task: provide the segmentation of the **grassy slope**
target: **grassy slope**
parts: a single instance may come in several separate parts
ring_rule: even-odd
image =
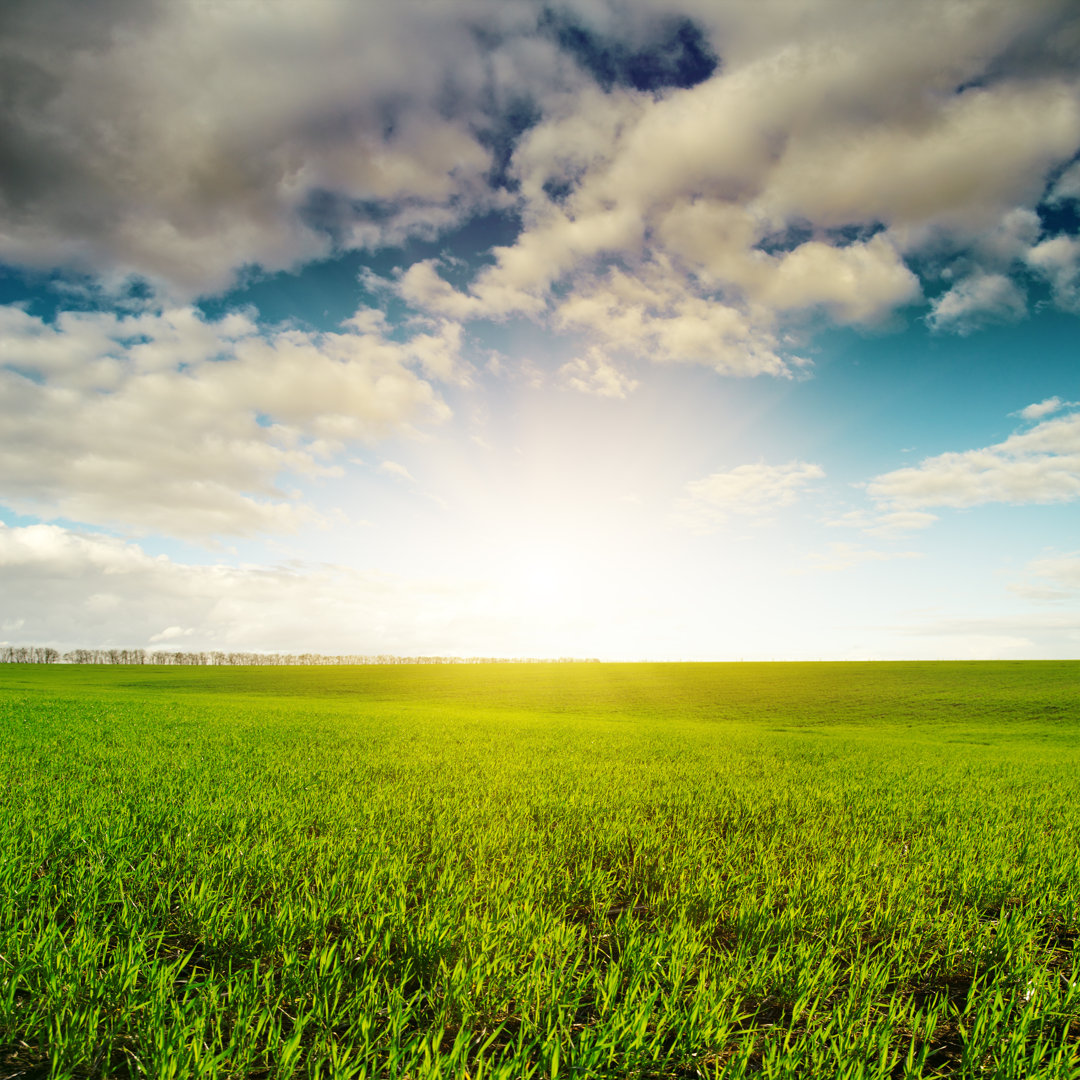
[[[307,668],[0,668],[0,1078],[33,1067],[38,1075],[407,1076],[701,1075],[1061,1077],[1080,1074],[1080,985],[1073,946],[1080,916],[1080,663],[643,665]]]

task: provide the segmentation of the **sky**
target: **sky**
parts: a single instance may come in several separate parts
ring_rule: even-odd
[[[1077,657],[1080,649],[1080,11],[1073,0],[710,0],[424,1],[8,0],[0,14],[0,642],[58,646],[643,660],[795,660]]]

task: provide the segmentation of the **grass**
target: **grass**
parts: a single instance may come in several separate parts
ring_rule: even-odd
[[[621,665],[312,668],[0,667],[0,1077],[458,1077],[521,1080],[564,1077],[1080,1078],[1080,975],[1075,947],[1080,910],[1080,662],[1041,663]]]

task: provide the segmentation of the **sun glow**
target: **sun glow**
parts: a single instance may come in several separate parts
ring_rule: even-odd
[[[536,611],[557,608],[569,610],[575,607],[580,601],[583,578],[573,551],[564,545],[538,541],[517,546],[499,569],[497,579],[507,600],[524,609]]]

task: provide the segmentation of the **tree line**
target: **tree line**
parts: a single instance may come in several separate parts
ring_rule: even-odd
[[[362,655],[330,655],[314,653],[274,653],[207,651],[177,651],[134,649],[76,649],[62,653],[53,647],[0,645],[0,663],[45,663],[138,665],[147,664],[193,666],[242,666],[436,664],[549,663],[583,662],[577,657],[529,658],[432,656]]]

